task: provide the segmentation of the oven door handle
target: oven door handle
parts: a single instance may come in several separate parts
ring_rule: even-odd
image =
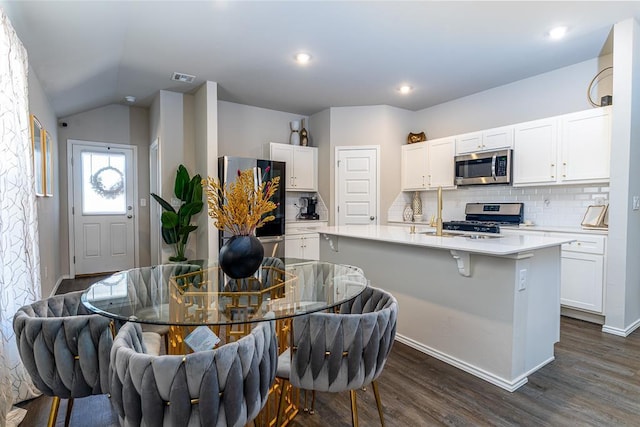
[[[497,155],[493,155],[492,158],[491,169],[491,173],[494,181],[498,180],[497,179],[496,174],[496,165]]]

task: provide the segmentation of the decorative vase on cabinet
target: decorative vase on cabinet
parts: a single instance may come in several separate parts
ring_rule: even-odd
[[[422,201],[420,196],[420,192],[416,191],[415,191],[413,195],[412,203],[413,217],[414,221],[418,219],[418,221],[422,219]]]
[[[300,131],[300,145],[303,146],[308,146],[308,132],[305,127],[305,121],[306,120],[302,119],[302,128]]]
[[[300,122],[298,121],[291,121],[290,124],[291,133],[290,138],[290,144],[295,145],[300,145],[300,133],[299,135]]]

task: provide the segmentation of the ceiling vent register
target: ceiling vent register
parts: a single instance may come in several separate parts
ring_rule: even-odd
[[[174,72],[171,78],[172,80],[187,83],[191,83],[195,80],[195,76],[187,74],[182,73]]]

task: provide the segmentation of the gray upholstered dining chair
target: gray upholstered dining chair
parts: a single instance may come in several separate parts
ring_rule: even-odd
[[[179,426],[195,425],[208,426],[243,426],[256,417],[267,401],[269,390],[274,380],[277,360],[277,345],[274,321],[265,321],[256,325],[250,334],[236,341],[212,350],[196,352],[185,356],[177,355],[153,356],[145,354],[140,325],[132,323],[125,324],[116,335],[111,353],[110,383],[112,399],[122,425],[129,426],[160,426],[164,425]]]
[[[112,322],[109,318],[89,312],[80,301],[82,290],[52,297],[32,303],[19,309],[14,317],[13,325],[20,357],[35,385],[43,394],[54,397],[48,421],[49,426],[55,425],[61,398],[69,399],[65,421],[66,427],[69,423],[74,398],[109,393],[109,358],[113,340]]]
[[[350,391],[351,400],[352,422],[354,426],[358,425],[356,398],[356,390],[371,384],[375,395],[379,416],[383,426],[384,419],[379,392],[376,380],[381,373],[391,349],[395,337],[398,308],[396,299],[389,293],[377,288],[367,287],[357,298],[340,306],[339,313],[315,313],[293,318],[291,348],[279,356],[277,377],[289,381],[293,386],[303,390],[327,392]],[[281,393],[278,409],[278,417],[276,425],[280,425],[285,393]]]

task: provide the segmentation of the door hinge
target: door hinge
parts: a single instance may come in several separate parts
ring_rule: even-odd
[[[72,168],[74,164],[74,160],[73,155],[70,160],[70,161]]]
[[[75,215],[75,208],[76,207],[72,206],[72,215]]]
[[[74,265],[76,262],[76,258],[77,257],[73,256],[73,261]]]
[[[341,160],[338,160],[337,163],[337,167],[340,167]]]
[[[337,211],[340,212],[340,207],[338,204],[337,209]]]

